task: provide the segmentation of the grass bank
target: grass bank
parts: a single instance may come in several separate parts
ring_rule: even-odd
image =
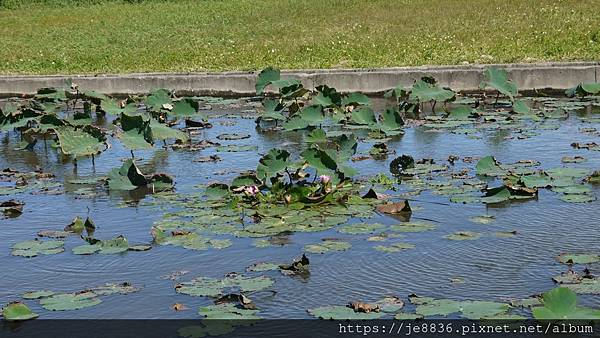
[[[489,63],[584,60],[600,60],[600,1],[498,0],[326,0],[285,0],[171,1],[33,0],[0,0],[0,74],[19,74],[218,71],[231,70],[255,70],[270,65],[282,68],[384,67],[434,64]]]

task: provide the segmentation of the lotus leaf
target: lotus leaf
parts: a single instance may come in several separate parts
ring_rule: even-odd
[[[577,297],[575,293],[569,289],[564,287],[559,287],[543,294],[542,299],[543,307],[536,307],[532,308],[532,312],[535,319],[542,320],[573,319],[600,319],[600,310],[595,310],[588,308],[577,306]]]
[[[40,254],[47,255],[60,253],[64,251],[64,241],[52,240],[44,241],[36,239],[31,240],[18,243],[12,246],[12,250],[11,254],[15,256],[30,257],[35,257]]]
[[[2,308],[2,315],[5,321],[22,321],[37,318],[39,315],[35,313],[25,304],[21,302],[12,302]]]

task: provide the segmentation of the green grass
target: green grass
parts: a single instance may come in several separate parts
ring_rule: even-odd
[[[136,1],[68,0],[0,0],[0,74],[95,73],[115,73],[120,72],[257,70],[269,65],[286,69],[311,68],[384,67],[441,64],[525,62],[582,60],[599,60],[600,53],[600,1],[495,0],[258,0]]]

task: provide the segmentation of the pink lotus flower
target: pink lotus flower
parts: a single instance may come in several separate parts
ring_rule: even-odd
[[[244,189],[244,192],[249,195],[253,195],[252,196],[256,195],[259,191],[258,187],[254,185],[250,186],[246,186]]]
[[[329,183],[331,179],[331,177],[327,175],[321,175],[319,178],[322,183],[325,184]]]

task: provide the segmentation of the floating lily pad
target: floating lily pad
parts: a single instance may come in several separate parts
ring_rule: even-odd
[[[596,197],[592,195],[588,194],[566,194],[562,196],[561,195],[560,199],[566,202],[571,203],[587,203],[592,202],[596,200]]]
[[[28,292],[24,293],[22,297],[25,299],[38,299],[47,297],[51,296],[55,294],[53,291],[44,290],[42,291],[36,291]]]
[[[334,240],[327,240],[320,243],[307,245],[304,248],[305,251],[313,253],[318,253],[320,254],[332,251],[344,251],[350,248],[351,244],[347,242]]]
[[[446,316],[455,313],[461,313],[461,316],[470,319],[477,319],[494,316],[505,313],[510,309],[510,305],[501,303],[486,301],[458,301],[446,299],[440,299],[438,300],[425,297],[411,297],[410,299],[412,303],[417,305],[416,313],[425,316],[423,317],[436,316]]]
[[[175,288],[178,293],[194,296],[208,296],[215,297],[226,293],[259,291],[270,287],[275,282],[266,276],[252,277],[243,277],[245,276],[235,274],[226,276],[221,280],[203,277],[196,278],[191,281],[177,284]]]
[[[278,270],[280,264],[274,263],[261,262],[259,263],[255,263],[248,267],[246,270],[250,272],[261,272],[274,270]]]
[[[411,249],[415,248],[415,245],[408,243],[396,243],[386,246],[381,245],[379,246],[375,246],[374,248],[375,250],[384,252],[389,253],[393,253],[409,249]]]
[[[479,238],[483,235],[482,234],[474,232],[468,231],[460,231],[449,235],[443,236],[446,238],[452,240],[474,240]]]
[[[482,224],[486,225],[495,222],[495,216],[491,215],[483,215],[481,216],[474,216],[468,219],[470,220],[470,221],[475,223]]]
[[[235,304],[229,303],[222,304],[214,305],[199,308],[198,314],[208,319],[233,320],[254,320],[261,318],[257,316],[258,310],[246,309],[242,309],[235,306]]]
[[[77,293],[73,293],[55,294],[49,297],[40,299],[40,305],[47,310],[54,311],[62,311],[82,309],[96,305],[102,302],[100,299],[96,298],[97,294],[96,293],[88,291]]]
[[[216,147],[216,151],[219,152],[244,152],[257,151],[259,147],[252,145],[223,145],[225,146],[220,146]]]
[[[11,254],[15,256],[30,257],[35,257],[40,254],[47,255],[60,253],[64,251],[64,241],[50,240],[46,241],[35,239],[18,243],[12,246],[12,250]]]
[[[371,312],[367,313],[361,312],[356,312],[352,309],[348,307],[344,306],[325,306],[307,310],[308,313],[315,317],[320,319],[331,320],[361,320],[376,319],[381,317],[384,313],[376,312]]]
[[[594,254],[562,254],[557,257],[558,261],[564,264],[587,264],[600,262],[600,255]]]
[[[436,227],[433,223],[425,222],[408,222],[404,223],[400,223],[390,226],[390,230],[398,232],[421,232],[435,229]]]
[[[222,140],[238,140],[250,138],[250,134],[242,133],[225,133],[217,136],[217,139]]]
[[[33,319],[40,316],[36,313],[35,313],[25,304],[21,302],[12,302],[2,308],[2,315],[5,321],[21,321]]]

